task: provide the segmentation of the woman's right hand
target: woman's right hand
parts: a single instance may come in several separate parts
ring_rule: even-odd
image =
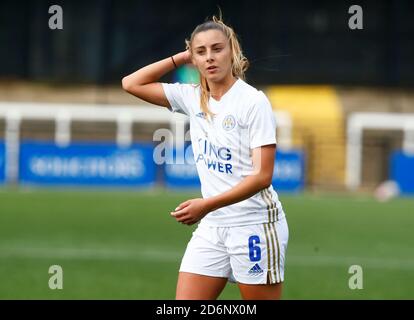
[[[166,96],[161,83],[159,80],[165,73],[173,70],[174,68],[170,57],[166,58],[143,67],[131,74],[122,78],[122,88],[129,93],[149,103],[170,108],[172,108]],[[185,50],[172,56],[177,66],[178,67],[185,64],[192,64],[191,58],[191,54],[189,50]]]
[[[184,50],[186,51],[179,52],[178,54],[174,55],[174,60],[179,62],[180,65],[187,64],[191,64],[192,62],[191,58],[191,54],[189,50]]]
[[[189,50],[185,50],[187,51],[184,51],[184,55],[186,63],[187,64],[191,64],[192,62],[191,52]]]

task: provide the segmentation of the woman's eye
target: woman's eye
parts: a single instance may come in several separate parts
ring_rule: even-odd
[[[221,48],[215,48],[215,51],[219,52],[220,50],[221,52]]]

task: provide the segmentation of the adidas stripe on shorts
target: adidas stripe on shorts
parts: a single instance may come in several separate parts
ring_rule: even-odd
[[[215,227],[199,224],[187,246],[180,268],[180,272],[187,272],[209,276],[227,278],[231,281],[246,284],[256,284],[279,283],[284,281],[284,265],[289,233],[286,219],[284,217],[278,221],[267,223],[241,226],[223,227]]]

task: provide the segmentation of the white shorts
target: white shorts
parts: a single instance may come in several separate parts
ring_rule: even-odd
[[[276,222],[233,227],[211,227],[200,224],[194,232],[188,245],[180,266],[180,272],[186,272],[216,277],[224,277],[230,280],[245,284],[260,284],[279,283],[284,281],[284,264],[289,234],[287,222],[284,218]]]

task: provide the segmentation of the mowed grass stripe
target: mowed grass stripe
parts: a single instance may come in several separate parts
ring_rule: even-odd
[[[0,247],[0,258],[6,259],[13,258],[48,259],[107,260],[113,261],[115,260],[161,262],[176,262],[181,260],[183,252],[168,249],[164,250],[157,248],[136,248],[136,250],[85,248],[70,248],[42,247],[26,247],[4,248]],[[367,268],[382,269],[409,270],[414,270],[414,259],[385,258],[387,259],[347,256],[306,255],[305,255],[289,255],[287,265],[296,266],[328,266],[345,267],[357,264]]]
[[[174,298],[175,288],[180,259],[195,227],[189,227],[176,223],[168,213],[183,201],[201,196],[196,192],[133,191],[39,190],[27,191],[0,189],[0,298],[10,297],[39,298],[60,297],[47,288],[48,268],[51,264],[61,264],[65,271],[66,286],[61,295],[72,298],[126,298],[143,299]],[[305,194],[296,196],[281,194],[280,198],[287,216],[290,237],[286,258],[284,293],[285,299],[356,298],[374,299],[413,298],[414,276],[413,268],[414,254],[412,249],[414,217],[411,213],[414,206],[414,200],[407,198],[398,199],[385,203],[379,203],[367,196],[331,195],[317,195]],[[354,264],[361,265],[364,271],[364,290],[352,292],[348,287],[348,268]],[[240,299],[236,286],[229,286],[223,294],[223,298]]]

